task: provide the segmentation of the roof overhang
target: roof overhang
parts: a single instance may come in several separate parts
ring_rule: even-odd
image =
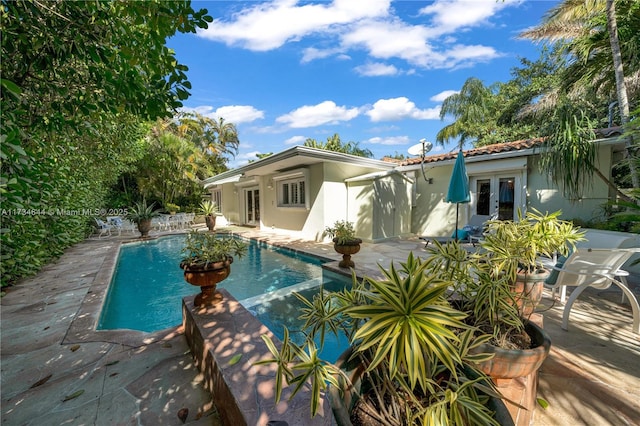
[[[382,171],[391,170],[396,166],[396,164],[353,155],[307,147],[299,146],[295,146],[288,149],[248,164],[236,169],[228,171],[207,179],[203,183],[205,188],[223,183],[234,182],[235,177],[246,176],[262,176],[285,172],[289,170],[307,167],[314,164],[325,162],[345,163],[351,165],[378,169]]]
[[[538,155],[545,149],[542,144],[537,144],[532,147],[513,150],[507,150],[500,152],[491,152],[473,155],[466,154],[475,150],[464,151],[465,155],[464,159],[467,165],[475,163],[485,162]],[[430,168],[454,165],[457,151],[451,153],[444,158],[438,158],[434,160],[433,157],[442,157],[442,155],[434,156],[430,159],[429,157],[425,157],[424,166]],[[624,140],[619,136],[604,138],[593,140],[592,143],[602,146],[612,146],[615,152],[624,149]],[[405,165],[398,166],[397,170],[401,172],[412,171],[418,170],[422,167],[420,162]]]

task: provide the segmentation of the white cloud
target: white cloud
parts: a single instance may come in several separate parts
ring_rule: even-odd
[[[254,121],[258,119],[264,118],[264,112],[256,109],[252,106],[233,105],[231,106],[227,106],[221,107],[216,110],[215,115],[219,117],[223,117],[225,120],[236,124]]]
[[[323,59],[339,53],[341,52],[341,49],[319,49],[314,47],[311,47],[303,49],[303,56],[300,63],[307,63],[317,59]]]
[[[366,49],[372,58],[386,59],[399,58],[410,64],[424,69],[453,68],[463,66],[473,62],[485,62],[500,56],[496,50],[489,46],[476,45],[470,46],[458,44],[452,46],[438,38],[440,30],[425,26],[408,24],[398,19],[389,19],[382,21],[365,20],[355,25],[351,31],[343,35],[342,44],[345,48],[354,49]]]
[[[469,60],[474,60],[474,62],[485,61],[502,56],[491,47],[479,45],[459,45],[459,44],[452,47],[452,48],[448,53],[449,57],[454,59],[458,64]]]
[[[233,105],[220,107],[214,110],[214,107],[205,105],[192,108],[186,107],[181,110],[186,112],[193,111],[210,118],[217,119],[221,116],[227,122],[235,124],[247,123],[264,118],[264,112],[248,105]]]
[[[299,136],[294,136],[284,141],[284,144],[287,145],[295,145],[303,143],[306,141],[307,137],[297,135]]]
[[[369,63],[355,67],[355,71],[359,74],[365,76],[382,76],[395,75],[399,73],[399,71],[394,65],[390,65],[382,63]]]
[[[452,34],[462,28],[472,27],[487,23],[489,19],[502,9],[522,2],[516,0],[503,2],[492,0],[476,1],[462,0],[439,0],[419,10],[419,15],[432,15],[433,28],[436,33],[441,34]]]
[[[433,51],[428,42],[429,32],[426,27],[410,25],[398,19],[389,20],[365,21],[358,24],[349,32],[343,35],[342,44],[348,48],[365,48],[371,56],[382,59],[399,58],[413,64],[428,67],[430,62],[442,63],[445,59],[444,55]]]
[[[459,93],[459,91],[453,90],[447,90],[439,93],[431,97],[430,100],[436,102],[440,102],[444,101],[447,97],[451,96],[451,95]]]
[[[358,116],[359,112],[358,108],[347,108],[343,106],[338,106],[332,101],[325,101],[316,105],[306,105],[277,118],[276,122],[285,124],[292,128],[303,128],[319,126],[324,124],[335,123],[342,121],[348,121]]]
[[[405,97],[397,97],[399,98],[381,99],[375,102],[370,110],[365,113],[375,122],[382,121],[389,121],[405,119],[417,119],[421,120],[434,119],[439,119],[439,115],[440,107],[424,109],[418,109],[414,102]]]
[[[322,31],[330,31],[333,27],[348,24],[362,19],[383,16],[387,15],[391,0],[369,0],[365,2],[355,2],[351,0],[335,0],[328,4],[323,3],[298,5],[296,0],[280,0],[268,3],[260,3],[234,14],[231,21],[215,19],[206,30],[199,31],[198,35],[209,39],[222,41],[229,45],[239,45],[245,48],[256,51],[265,51],[277,48],[289,41],[297,41],[305,36]]]
[[[276,0],[271,2],[253,3],[230,16],[215,19],[206,30],[197,31],[199,36],[256,51],[266,51],[276,49],[289,42],[297,42],[311,36],[322,36],[323,47],[313,46],[303,46],[301,62],[305,63],[329,57],[348,58],[348,50],[365,50],[371,58],[380,59],[399,58],[414,66],[425,69],[448,68],[458,68],[488,61],[501,55],[491,46],[476,46],[456,45],[456,36],[473,27],[492,24],[490,19],[503,9],[520,5],[524,0],[497,1],[493,0],[438,0],[421,9],[419,13],[427,21],[419,25],[410,24],[393,15],[391,0],[370,0],[357,2],[352,0],[334,0],[330,2],[302,3],[297,0]],[[390,66],[381,74],[368,74],[367,64],[362,66],[361,74],[366,75],[392,75]]]
[[[374,137],[366,140],[367,143],[383,145],[405,145],[409,143],[411,139],[407,136],[391,136],[389,137]]]

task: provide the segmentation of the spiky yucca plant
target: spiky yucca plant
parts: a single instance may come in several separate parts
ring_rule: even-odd
[[[411,254],[398,270],[392,263],[389,269],[380,268],[385,278],[379,280],[368,278],[359,281],[354,274],[352,287],[338,292],[326,292],[322,290],[310,300],[296,294],[305,306],[301,318],[305,320],[306,341],[301,345],[292,342],[286,329],[282,345],[279,350],[268,336],[262,336],[273,356],[256,364],[277,364],[276,401],[280,399],[285,383],[295,386],[291,398],[306,384],[312,389],[311,414],[315,416],[328,383],[336,386],[348,379],[335,365],[320,359],[314,339],[319,336],[322,347],[325,334],[343,332],[349,338],[353,355],[365,368],[365,379],[371,392],[370,402],[363,398],[363,403],[371,405],[369,411],[381,424],[426,425],[464,425],[473,424],[498,425],[487,405],[488,395],[498,396],[486,376],[473,365],[491,357],[484,354],[472,354],[472,349],[487,341],[488,336],[473,339],[473,330],[462,322],[466,315],[449,304],[446,297],[447,289],[452,283],[444,279],[439,270],[427,271],[429,265]]]

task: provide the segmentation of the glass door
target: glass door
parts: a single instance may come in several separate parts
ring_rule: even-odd
[[[495,216],[501,220],[517,220],[517,205],[519,205],[519,194],[517,190],[520,180],[518,176],[510,175],[500,175],[488,177],[476,177],[472,178],[472,215]]]
[[[259,191],[256,187],[255,189],[245,189],[245,223],[252,225],[258,225],[260,221],[260,204]]]

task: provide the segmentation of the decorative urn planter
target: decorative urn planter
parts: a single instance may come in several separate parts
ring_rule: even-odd
[[[143,219],[138,222],[137,226],[142,238],[147,238],[152,227],[152,220],[150,219]]]
[[[205,307],[214,305],[218,303],[222,300],[223,296],[217,289],[217,284],[227,278],[231,271],[230,267],[233,262],[233,257],[229,256],[225,261],[210,263],[206,266],[202,265],[189,265],[183,261],[180,266],[184,271],[184,280],[191,284],[200,287],[201,292],[194,298],[194,305],[197,307]]]
[[[208,229],[211,232],[215,231],[216,220],[216,216],[214,215],[206,215],[205,218],[205,222]]]
[[[358,238],[346,241],[338,245],[338,238],[333,238],[334,246],[335,251],[343,255],[343,260],[339,262],[339,267],[345,268],[354,267],[355,263],[351,259],[351,255],[358,253],[360,250],[360,245],[362,242],[362,240]]]

